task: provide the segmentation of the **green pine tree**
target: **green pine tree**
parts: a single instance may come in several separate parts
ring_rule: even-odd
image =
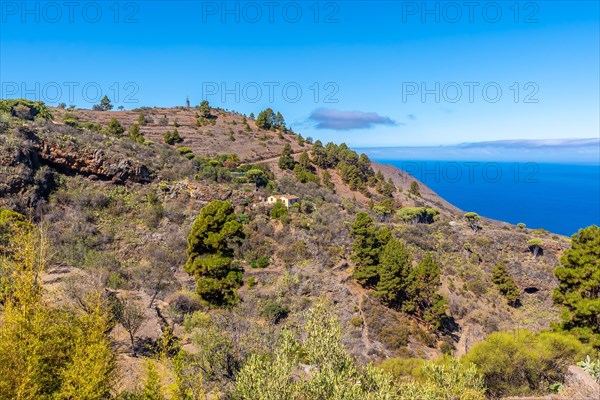
[[[600,228],[594,225],[581,230],[573,236],[570,249],[566,250],[560,260],[561,266],[555,269],[554,273],[559,281],[559,286],[555,289],[553,294],[554,302],[562,307],[563,328],[571,331],[582,339],[600,347]]]
[[[515,282],[508,269],[505,265],[503,261],[500,261],[492,271],[492,280],[497,286],[502,295],[507,299],[508,303],[512,306],[516,306],[519,302],[520,292]]]
[[[378,281],[375,294],[384,304],[393,307],[399,306],[406,299],[406,291],[407,279],[410,273],[412,260],[410,254],[401,241],[392,237],[383,248],[379,258],[380,262],[378,268],[379,281]]]

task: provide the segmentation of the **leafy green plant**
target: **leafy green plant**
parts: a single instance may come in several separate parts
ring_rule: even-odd
[[[48,107],[42,101],[32,101],[25,99],[8,99],[4,100],[0,100],[0,112],[5,112],[12,116],[17,118],[31,121],[36,118],[40,118],[46,120],[52,120],[53,117]]]
[[[586,373],[590,374],[600,385],[600,358],[596,359],[597,360],[592,360],[588,354],[585,360],[578,362],[577,365],[583,368]]]

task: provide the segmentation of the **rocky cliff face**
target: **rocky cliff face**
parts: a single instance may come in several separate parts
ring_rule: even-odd
[[[87,151],[81,152],[79,148],[71,147],[61,148],[46,142],[40,142],[36,149],[38,155],[42,163],[51,166],[64,172],[85,175],[94,179],[109,180],[115,183],[124,183],[127,181],[139,183],[145,183],[151,181],[152,177],[149,170],[145,165],[141,165],[129,159],[124,159],[107,155],[103,150]]]
[[[23,128],[12,134],[0,136],[0,203],[21,210],[33,207],[55,187],[55,171],[68,175],[84,175],[93,180],[109,181],[115,184],[124,184],[129,182],[140,183],[152,182],[153,176],[148,167],[138,162],[118,154],[108,155],[104,150],[92,150],[83,148],[73,143],[62,144],[54,140],[46,140],[33,131]]]

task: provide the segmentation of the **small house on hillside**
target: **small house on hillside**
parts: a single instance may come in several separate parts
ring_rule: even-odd
[[[275,195],[268,197],[267,202],[267,203],[272,204],[276,203],[278,200],[283,202],[285,206],[289,208],[290,207],[294,204],[299,202],[300,200],[297,196],[287,195]]]

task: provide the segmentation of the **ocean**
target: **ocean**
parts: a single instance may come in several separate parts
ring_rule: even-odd
[[[394,160],[378,158],[376,154],[369,154],[374,161],[386,164],[391,164],[411,174],[428,186],[446,200],[465,211],[473,211],[486,217],[515,224],[522,222],[530,228],[543,228],[552,232],[569,236],[575,233],[580,229],[594,224],[600,226],[600,164],[573,164],[475,161],[432,161]]]

